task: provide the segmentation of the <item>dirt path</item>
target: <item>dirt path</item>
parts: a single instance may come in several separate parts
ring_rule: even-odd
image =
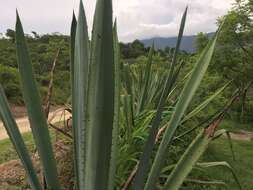
[[[61,108],[49,113],[49,122],[51,123],[55,123],[61,121],[65,120],[64,119],[63,109]],[[27,117],[24,117],[16,119],[17,124],[21,133],[29,132],[31,130],[30,128],[29,121]],[[2,122],[0,120],[0,140],[2,140],[8,138],[8,136]],[[70,113],[66,112],[65,113],[65,119],[68,119],[71,115]]]
[[[236,140],[246,141],[250,141],[253,140],[253,132],[245,131],[246,130],[241,130],[237,132],[232,132],[230,133],[231,139]]]
[[[237,132],[232,132],[230,133],[231,139],[236,140],[248,141],[253,140],[253,132],[245,131],[246,130],[241,130]],[[52,109],[55,111],[50,112],[49,117],[49,122],[52,123],[54,123],[65,120],[64,119],[63,110],[62,108],[57,108],[59,109]],[[18,125],[19,129],[21,133],[29,132],[31,130],[29,125],[29,121],[27,117],[20,117],[22,118],[17,118],[16,121]],[[8,136],[3,125],[3,124],[0,119],[0,140],[2,140],[8,138]],[[69,112],[65,112],[65,119],[68,119],[71,115]],[[226,135],[223,136],[226,138]]]

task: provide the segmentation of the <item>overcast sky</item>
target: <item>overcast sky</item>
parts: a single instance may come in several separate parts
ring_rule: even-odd
[[[137,38],[142,39],[156,36],[167,37],[176,35],[178,30],[181,16],[186,6],[189,5],[189,11],[185,35],[195,34],[199,32],[211,32],[216,30],[216,18],[223,15],[230,9],[233,0],[114,0],[114,15],[117,16],[118,22],[120,40],[127,42]],[[73,8],[77,13],[79,2],[79,0],[9,0],[2,2],[0,8],[0,32],[5,32],[7,28],[14,28],[15,20],[15,9],[18,8],[25,30],[28,33],[35,31],[39,33],[46,33],[59,32],[65,34],[69,33],[71,18]],[[95,4],[95,0],[83,0],[90,29],[92,21]]]

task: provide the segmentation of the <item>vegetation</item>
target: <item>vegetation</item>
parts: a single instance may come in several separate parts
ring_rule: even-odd
[[[252,145],[252,141],[233,141],[233,144],[235,156],[235,160],[234,160],[230,149],[227,140],[223,139],[219,139],[219,140],[212,142],[210,146],[202,159],[205,161],[214,161],[214,162],[226,160],[232,165],[244,189],[252,189],[253,186],[251,178],[252,174],[252,165],[249,159],[252,157],[252,153],[251,149]],[[233,178],[231,172],[227,169],[220,166],[211,168],[206,172],[195,172],[195,175],[199,174],[199,179],[205,180],[209,178],[217,179],[225,181],[228,186],[228,189],[236,190],[238,188]],[[216,187],[208,187],[206,186],[202,188],[209,189],[217,189]],[[220,187],[219,189],[223,189]]]
[[[214,150],[215,156],[218,149],[213,141],[225,134],[229,136],[226,124],[251,121],[252,100],[246,95],[251,93],[251,77],[246,78],[237,72],[224,70],[227,59],[225,55],[239,53],[241,59],[232,60],[239,69],[243,66],[238,61],[244,61],[248,68],[241,71],[248,77],[251,70],[247,53],[251,52],[251,44],[245,42],[237,46],[231,45],[234,41],[226,36],[232,31],[244,39],[250,39],[251,23],[249,11],[251,7],[250,3],[240,1],[226,17],[220,19],[220,28],[211,39],[204,33],[199,34],[196,42],[197,50],[196,54],[189,54],[179,51],[187,16],[187,8],[182,18],[176,47],[163,50],[155,50],[154,46],[147,48],[138,40],[128,44],[118,43],[117,24],[112,22],[112,2],[108,0],[97,0],[92,36],[89,40],[85,12],[81,1],[78,18],[73,15],[70,38],[59,34],[39,36],[35,31],[33,37],[24,34],[18,13],[15,31],[8,30],[6,35],[9,39],[1,39],[3,52],[0,59],[3,63],[0,67],[0,81],[2,85],[0,92],[0,115],[16,151],[27,173],[30,188],[38,190],[43,189],[59,190],[64,188],[59,175],[59,168],[56,163],[53,145],[44,111],[42,107],[46,95],[52,96],[48,87],[52,79],[51,70],[53,60],[57,61],[57,71],[54,76],[53,104],[71,104],[68,109],[72,114],[72,133],[67,135],[73,140],[73,161],[69,164],[75,166],[71,176],[75,182],[70,188],[79,190],[120,189],[148,190],[159,189],[189,189],[225,187],[232,183],[236,189],[248,188],[247,179],[241,184],[237,176],[240,172],[234,172],[233,165],[237,166],[237,162],[231,162],[225,153],[216,159],[209,157],[209,151]],[[13,103],[26,104],[33,137],[43,171],[43,179],[39,178],[30,153],[30,144],[25,143],[10,111],[7,99]],[[231,180],[213,174],[210,168],[218,166],[227,169]],[[231,19],[239,16],[247,17],[249,21],[243,24],[243,30],[239,19]],[[13,56],[16,47],[18,70],[14,56],[7,60],[8,54]],[[224,148],[224,139],[216,143]],[[204,172],[205,178],[196,169]],[[31,133],[25,138],[31,139]],[[228,147],[232,147],[228,140]]]

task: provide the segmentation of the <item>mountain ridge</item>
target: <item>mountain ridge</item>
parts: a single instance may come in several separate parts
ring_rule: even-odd
[[[152,38],[151,38],[140,40],[144,45],[146,47],[150,47],[154,40],[155,45],[155,49],[163,49],[167,47],[168,47],[172,48],[176,46],[177,37],[154,37]],[[195,42],[197,35],[189,35],[187,36],[183,36],[181,44],[181,48],[179,48],[183,51],[189,52],[190,53],[194,53],[196,50],[195,46]],[[214,34],[214,32],[211,32],[207,33],[210,39]]]

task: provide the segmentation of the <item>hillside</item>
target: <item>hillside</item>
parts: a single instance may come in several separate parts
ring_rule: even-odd
[[[146,48],[147,47],[151,46],[151,45],[154,40],[155,44],[155,48],[158,49],[163,49],[166,47],[175,47],[177,39],[177,37],[166,37],[168,38],[160,37],[155,37],[153,38],[141,40],[142,44],[143,42]],[[195,52],[195,43],[196,35],[191,35],[189,36],[184,36],[182,40],[181,49],[187,52],[191,53]],[[213,36],[214,33],[208,33],[209,38],[210,37]]]

